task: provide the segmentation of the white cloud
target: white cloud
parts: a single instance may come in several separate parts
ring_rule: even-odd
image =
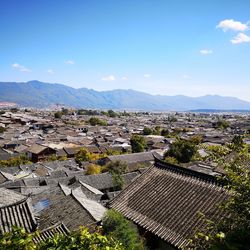
[[[215,27],[217,28],[221,28],[225,33],[227,30],[240,31],[246,31],[248,28],[247,24],[242,23],[239,21],[235,21],[232,19],[227,19],[222,21]]]
[[[250,36],[247,36],[247,35],[243,33],[238,33],[240,34],[236,34],[238,35],[234,37],[231,41],[231,43],[236,44],[244,43],[246,42],[250,42]]]
[[[30,72],[31,70],[22,65],[21,65],[18,63],[14,63],[13,65],[12,63],[12,68],[13,68],[21,72]]]
[[[65,64],[69,64],[72,65],[76,63],[72,60],[69,60],[65,61]]]
[[[105,76],[100,79],[103,81],[115,81],[115,76],[113,75],[107,75],[109,76]]]
[[[129,79],[125,76],[124,76],[120,79],[124,80],[128,80]]]
[[[54,74],[54,71],[52,69],[48,69],[46,72],[50,74]]]
[[[150,78],[152,76],[149,74],[144,74],[144,78]]]
[[[209,49],[202,49],[201,51],[200,49],[200,54],[205,55],[212,54],[213,52],[213,50]]]

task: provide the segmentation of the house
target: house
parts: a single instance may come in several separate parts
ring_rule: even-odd
[[[106,163],[111,162],[118,161],[125,162],[128,166],[129,171],[134,171],[140,168],[149,166],[153,164],[154,160],[154,152],[152,151],[148,151],[150,152],[145,152],[129,154],[117,155],[112,155],[102,159],[104,164],[108,164]]]
[[[48,157],[54,154],[56,154],[56,150],[53,149],[46,146],[45,146],[38,144],[33,144],[27,149],[28,155],[28,157],[33,161],[31,162],[36,162],[44,160]]]
[[[6,151],[0,147],[0,160],[9,160],[11,158],[11,154]]]
[[[118,211],[138,225],[145,234],[147,238],[153,238],[154,246],[157,247],[157,242],[164,241],[166,246],[181,249],[188,246],[190,240],[196,233],[206,229],[206,221],[200,218],[198,214],[203,213],[208,219],[219,221],[223,218],[223,212],[219,210],[217,205],[229,198],[229,194],[217,180],[215,177],[188,169],[163,162],[155,158],[155,164],[147,170],[111,201],[109,207]]]

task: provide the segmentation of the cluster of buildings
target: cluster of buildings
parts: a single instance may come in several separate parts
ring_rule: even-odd
[[[120,115],[114,117],[102,116],[97,117],[107,120],[107,126],[91,126],[88,122],[90,116],[84,115],[78,115],[74,112],[59,119],[54,118],[53,112],[45,111],[19,111],[15,112],[5,111],[0,117],[0,127],[4,128],[0,136],[0,161],[7,161],[12,158],[24,155],[30,160],[30,164],[6,167],[0,167],[0,233],[9,232],[13,225],[24,227],[29,233],[38,229],[42,232],[37,239],[37,243],[59,232],[65,234],[81,226],[94,227],[100,223],[107,209],[114,208],[136,224],[144,231],[148,238],[157,239],[174,248],[181,248],[188,245],[190,237],[203,228],[204,224],[197,216],[198,212],[203,213],[212,219],[219,220],[222,216],[215,205],[224,201],[230,196],[215,176],[223,174],[218,167],[211,164],[199,163],[192,163],[185,167],[169,164],[162,161],[164,153],[168,150],[170,144],[175,141],[177,131],[180,138],[185,139],[198,135],[203,138],[203,144],[212,145],[223,145],[231,141],[235,134],[249,134],[249,127],[250,117],[246,115],[219,114],[173,113],[132,113],[126,116]],[[123,190],[118,189],[112,175],[108,172],[92,175],[86,175],[87,162],[79,164],[75,160],[75,156],[81,148],[85,148],[92,153],[106,155],[101,160],[102,164],[118,160],[128,165],[128,171],[122,175],[125,185]],[[145,138],[146,144],[145,152],[137,153],[131,153],[130,137],[134,134],[140,134]],[[153,129],[157,128],[168,130],[168,135],[142,135],[145,127]],[[226,128],[220,129],[216,126],[218,119],[223,119],[230,125]],[[56,156],[58,160],[49,162],[50,156]],[[200,148],[200,154],[207,154],[204,150]],[[245,137],[245,142],[250,143],[249,139]],[[109,155],[110,151],[116,154]]]

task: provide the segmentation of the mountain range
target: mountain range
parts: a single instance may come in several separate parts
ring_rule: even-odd
[[[0,82],[0,102],[13,102],[25,107],[30,107],[45,108],[58,103],[70,107],[92,109],[143,110],[150,110],[169,111],[167,110],[180,111],[201,109],[232,110],[250,110],[250,102],[244,101],[234,97],[224,97],[216,95],[208,95],[200,97],[191,97],[180,95],[173,96],[153,95],[142,92],[129,89],[128,90],[120,89],[108,91],[96,91],[92,89],[82,88],[77,89],[61,84],[46,83],[38,81],[30,81],[28,82]]]

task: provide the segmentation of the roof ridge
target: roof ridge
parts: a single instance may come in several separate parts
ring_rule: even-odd
[[[208,174],[199,172],[191,169],[186,168],[181,166],[168,163],[165,162],[155,157],[155,162],[154,166],[157,167],[164,168],[176,173],[196,178],[200,180],[202,180],[206,182],[211,182],[220,186],[223,186],[224,182],[220,180],[216,177]]]
[[[29,198],[29,196],[26,197],[20,200],[7,205],[1,206],[0,209],[4,209],[5,208],[14,206],[19,205],[26,202]]]

